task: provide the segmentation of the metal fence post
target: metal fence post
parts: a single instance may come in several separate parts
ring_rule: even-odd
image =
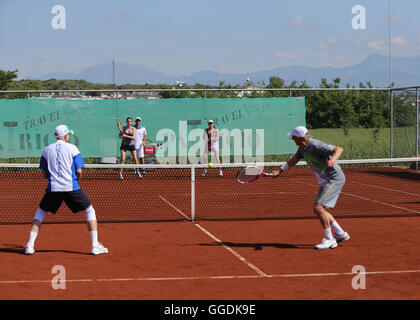
[[[419,91],[417,86],[416,91],[416,149],[415,147],[416,153],[416,157],[420,156],[419,155],[419,96],[418,91]]]
[[[191,168],[191,220],[194,224],[195,220],[195,168],[193,165]]]
[[[393,126],[394,128],[393,119],[393,91],[394,90],[390,89],[390,158],[393,158]]]

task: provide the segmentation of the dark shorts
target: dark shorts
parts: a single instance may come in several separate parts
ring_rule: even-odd
[[[40,203],[39,207],[43,210],[47,212],[52,212],[54,215],[58,210],[63,202],[63,200],[73,213],[75,213],[87,209],[91,204],[90,200],[84,193],[81,189],[75,191],[61,192],[46,192]]]
[[[135,151],[136,149],[135,150],[135,145],[124,145],[122,144],[120,148],[120,150],[122,150],[126,152],[129,151]]]

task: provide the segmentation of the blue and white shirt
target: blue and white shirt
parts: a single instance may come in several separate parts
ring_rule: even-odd
[[[50,145],[45,148],[42,154],[40,162],[40,169],[47,171],[48,175],[49,183],[46,190],[48,192],[62,192],[79,190],[81,188],[78,184],[78,178],[75,171],[80,168],[84,168],[82,157],[78,149],[75,145],[66,142],[62,140],[57,140],[57,142]]]

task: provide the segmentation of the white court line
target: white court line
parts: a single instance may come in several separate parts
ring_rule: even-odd
[[[227,246],[220,240],[203,227],[196,223],[192,224],[200,229],[204,233],[215,241],[224,248],[231,253],[241,261],[260,275],[260,276],[267,277],[267,275],[257,267],[247,260],[233,249]],[[188,219],[186,214],[185,214],[178,208],[163,197],[159,195],[160,198],[172,208],[182,215]]]
[[[397,192],[399,193],[411,195],[420,197],[420,194],[412,193],[404,191],[393,189],[385,187],[378,186],[369,184],[361,183],[360,184],[376,188],[378,188],[391,191],[393,192]]]
[[[248,275],[236,276],[232,275],[222,276],[205,276],[173,277],[160,277],[138,278],[121,278],[99,279],[67,279],[62,281],[70,283],[95,282],[119,282],[142,281],[165,281],[200,280],[208,280],[231,279],[231,280],[238,279],[248,279],[271,278],[290,278],[313,277],[332,277],[354,275],[384,275],[401,274],[420,273],[420,270],[393,270],[389,271],[376,271],[355,273],[351,272],[333,273],[318,273],[296,274],[261,275]],[[0,280],[0,285],[5,284],[27,284],[48,283],[52,283],[51,279],[47,280]]]
[[[418,211],[394,205],[380,201],[371,199],[353,194],[352,193],[344,192],[342,190],[341,194],[342,194],[354,197],[365,200],[370,201],[375,203],[379,203],[379,204],[396,208],[406,211],[412,212],[418,214],[420,214],[420,211]],[[299,181],[299,180],[296,181],[299,182],[299,183],[307,185],[316,186],[316,185]]]
[[[262,192],[256,193],[256,192],[236,193],[224,193],[221,195],[226,196],[244,196],[263,195],[269,196],[272,195],[279,195],[298,194],[306,194],[307,192],[302,191],[294,192],[289,191],[285,192]],[[185,196],[189,196],[192,194],[188,193],[173,193],[173,195]],[[220,194],[217,194],[218,197],[220,197]]]
[[[203,227],[198,224],[193,224],[206,234],[223,247],[230,252],[236,257],[247,265],[261,276],[265,277],[269,276],[266,274],[257,267],[247,260],[233,249],[227,246],[220,240],[212,234],[209,232]]]
[[[185,218],[185,219],[190,220],[192,220],[180,210],[167,200],[163,197],[160,194],[159,196],[160,198],[171,207]]]
[[[360,196],[349,193],[343,192],[341,193],[347,195],[351,196],[365,200],[371,201],[377,203],[384,205],[389,206],[403,210],[411,212],[418,214],[420,214],[420,211],[413,210],[398,206],[394,205],[379,201],[375,200],[374,200]]]

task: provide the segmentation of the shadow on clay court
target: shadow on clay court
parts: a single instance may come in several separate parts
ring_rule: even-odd
[[[227,242],[223,242],[221,243],[214,243],[210,244],[206,243],[198,244],[201,246],[219,246],[223,245],[229,247],[249,247],[254,249],[255,250],[263,250],[263,247],[270,247],[282,249],[314,249],[314,245],[312,244],[298,244],[276,243],[239,243]]]
[[[24,255],[24,248],[22,245],[10,244],[3,244],[4,247],[0,248],[0,253],[8,253],[19,254]],[[59,253],[68,253],[73,254],[90,255],[90,253],[86,252],[82,252],[66,250],[37,250],[36,249],[35,254],[44,253],[50,253],[54,252]]]

